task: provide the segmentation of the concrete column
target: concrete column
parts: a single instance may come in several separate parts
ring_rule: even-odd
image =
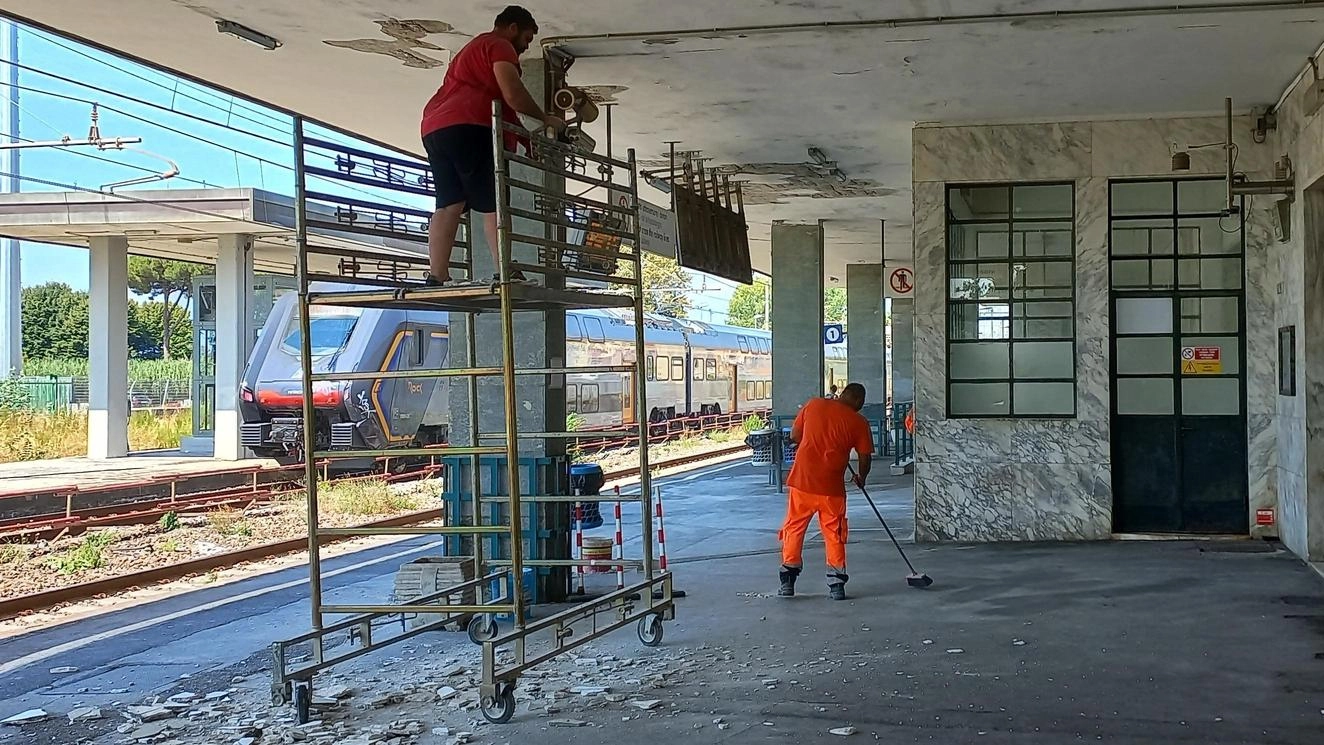
[[[128,350],[127,327],[128,285],[128,240],[123,236],[90,238],[89,347],[89,403],[88,456],[95,459],[122,457],[128,455]]]
[[[22,347],[20,247],[18,241],[3,238],[0,242],[0,378],[20,373],[22,369]]]
[[[21,254],[19,241],[4,239],[0,241],[0,378],[20,372],[22,367],[21,274]],[[17,142],[20,135],[18,75],[19,36],[17,23],[0,22],[0,58],[9,62],[6,73],[6,104],[0,107],[0,130],[6,134],[11,142]],[[7,176],[0,176],[0,193],[16,193],[20,191],[20,149],[11,149],[0,152],[0,165]]]
[[[240,460],[246,455],[240,440],[241,414],[239,407],[239,391],[252,340],[250,329],[251,308],[249,296],[253,286],[252,242],[249,235],[222,235],[219,240],[216,268],[216,341],[214,457],[221,460]]]
[[[868,403],[883,405],[886,397],[886,364],[884,292],[885,272],[882,264],[855,264],[847,266],[846,275],[847,288],[848,376],[850,381],[865,385]]]
[[[805,402],[823,394],[824,365],[823,360],[823,230],[820,224],[808,225],[773,222],[771,236],[772,302],[771,315],[774,338],[772,358],[773,398],[773,413],[780,416],[794,415]]]
[[[897,403],[914,402],[914,319],[915,303],[914,299],[893,299],[891,305],[892,327],[892,382],[893,400]]]

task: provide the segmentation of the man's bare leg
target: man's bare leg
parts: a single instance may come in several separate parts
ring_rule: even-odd
[[[499,253],[497,219],[496,213],[483,213],[484,225],[488,246],[493,259],[494,273],[496,277],[500,277],[500,266],[501,262]],[[523,273],[516,270],[511,273],[511,280],[520,281],[524,279]]]
[[[435,211],[429,223],[428,236],[428,245],[430,273],[434,279],[444,282],[451,278],[449,264],[465,207],[465,203],[457,203]]]

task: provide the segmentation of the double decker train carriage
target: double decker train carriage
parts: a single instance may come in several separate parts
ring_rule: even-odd
[[[766,331],[651,315],[645,317],[646,416],[654,423],[712,414],[764,413],[772,406],[771,334]],[[376,449],[441,443],[447,441],[449,389],[445,378],[391,379],[316,382],[313,394],[318,449]],[[390,371],[437,369],[448,365],[449,320],[445,312],[315,306],[310,322],[314,373]],[[251,355],[240,393],[243,444],[259,456],[293,460],[303,443],[303,405],[300,372],[300,327],[294,294],[278,299]],[[578,367],[609,366],[633,363],[634,318],[630,310],[576,310],[566,314],[568,365]],[[567,409],[585,429],[634,423],[634,388],[627,373],[605,372],[566,376]],[[825,387],[845,380],[845,345],[825,346]]]

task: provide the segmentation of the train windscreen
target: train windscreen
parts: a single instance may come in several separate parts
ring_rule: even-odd
[[[340,308],[332,309],[318,309],[314,306],[310,320],[310,340],[313,357],[325,356],[339,351],[345,347],[361,315],[361,310]],[[297,356],[301,349],[301,330],[297,312],[289,321],[282,344],[286,352]]]

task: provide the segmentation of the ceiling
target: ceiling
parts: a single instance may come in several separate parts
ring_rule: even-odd
[[[827,221],[827,275],[843,277],[846,262],[878,260],[880,220],[885,220],[887,255],[902,260],[910,255],[910,129],[918,122],[966,123],[1213,114],[1229,94],[1243,107],[1273,103],[1324,38],[1324,2],[1279,3],[1216,1],[1159,12],[1177,4],[1155,0],[766,0],[714,3],[704,0],[546,0],[528,4],[540,20],[543,42],[558,44],[578,57],[569,78],[615,99],[614,138],[618,148],[636,147],[642,161],[658,162],[672,139],[747,179],[756,269],[768,270],[767,238],[771,221]],[[416,153],[418,111],[439,82],[449,57],[472,35],[488,28],[499,5],[451,0],[127,0],[6,0],[6,13]],[[281,40],[283,47],[270,52],[217,32],[214,19],[234,20]],[[844,183],[810,161],[810,145],[838,164]]]

